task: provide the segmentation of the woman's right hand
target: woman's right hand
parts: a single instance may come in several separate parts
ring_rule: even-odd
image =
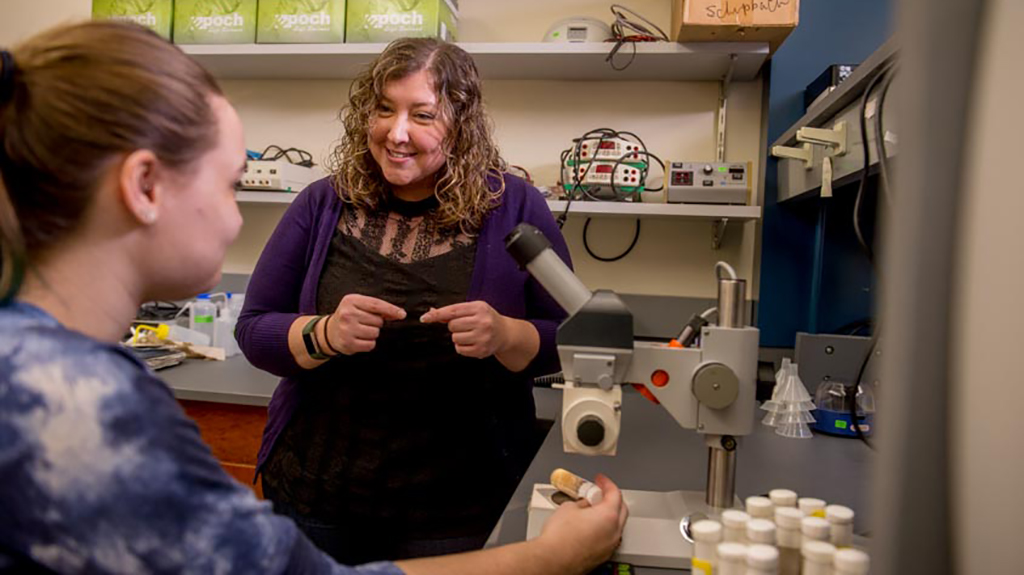
[[[604,475],[598,475],[594,481],[603,490],[603,498],[599,504],[591,507],[585,500],[562,504],[545,524],[538,541],[545,542],[546,552],[552,561],[565,565],[564,573],[586,573],[610,558],[612,554],[621,542],[622,533],[629,513],[618,487]]]
[[[342,298],[326,326],[326,336],[330,347],[346,355],[371,351],[375,346],[381,328],[386,320],[400,320],[406,317],[405,310],[378,298],[356,294],[348,294]]]

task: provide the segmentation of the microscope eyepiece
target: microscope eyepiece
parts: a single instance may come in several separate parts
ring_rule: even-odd
[[[522,270],[545,250],[551,247],[550,242],[538,228],[526,223],[521,223],[514,228],[505,239],[506,249],[519,265]]]

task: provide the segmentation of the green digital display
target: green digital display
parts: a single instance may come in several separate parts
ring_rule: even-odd
[[[838,420],[836,421],[835,422],[835,427],[839,429],[847,429],[848,425],[846,421]]]
[[[725,166],[720,166],[718,169],[718,171],[722,172],[726,172],[727,171],[727,167]]]

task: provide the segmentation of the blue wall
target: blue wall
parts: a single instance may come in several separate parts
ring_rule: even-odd
[[[793,347],[797,331],[828,333],[870,315],[873,299],[873,274],[867,259],[861,253],[853,236],[849,195],[836,190],[838,198],[777,203],[777,161],[769,158],[766,168],[765,197],[758,318],[762,347]],[[893,25],[891,14],[893,0],[801,0],[799,25],[771,59],[768,72],[769,104],[768,145],[804,115],[803,89],[831,64],[861,62],[889,38]]]

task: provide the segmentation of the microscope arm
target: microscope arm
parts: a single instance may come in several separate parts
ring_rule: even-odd
[[[523,223],[506,238],[506,248],[570,314],[559,328],[557,339],[559,357],[566,383],[563,398],[563,439],[565,449],[570,452],[614,455],[616,449],[622,384],[641,384],[647,391],[645,395],[658,401],[682,427],[712,436],[729,437],[750,434],[753,427],[758,329],[743,326],[744,281],[735,279],[719,279],[719,325],[703,327],[700,348],[684,348],[633,340],[632,314],[614,293],[601,290],[590,292],[550,248],[550,244],[539,230]]]

